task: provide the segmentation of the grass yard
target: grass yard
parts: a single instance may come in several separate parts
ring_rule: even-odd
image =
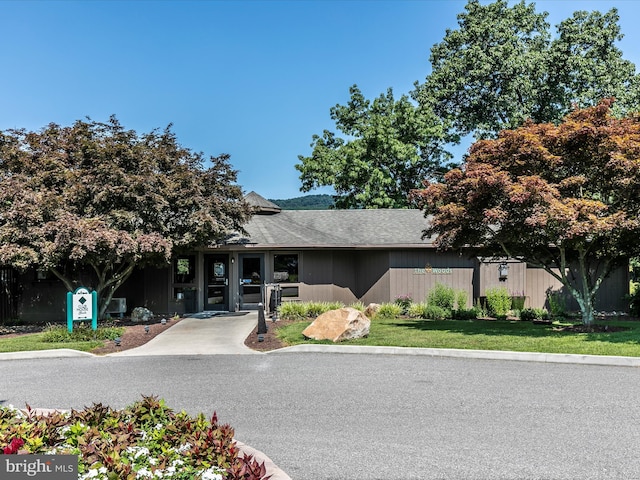
[[[0,353],[23,351],[48,350],[51,349],[72,349],[82,351],[89,351],[102,345],[105,342],[101,340],[95,341],[57,342],[44,342],[44,333],[37,333],[33,334],[29,334],[8,338],[0,338]]]
[[[568,331],[561,331],[560,328],[569,324],[556,322],[551,325],[536,325],[530,322],[519,321],[457,320],[430,320],[403,318],[375,318],[371,323],[370,334],[367,338],[345,341],[345,345],[389,346],[428,348],[495,350],[549,353],[562,353],[615,356],[640,356],[640,321],[619,320],[599,321],[597,325],[608,325],[612,331],[597,333],[579,333]],[[287,346],[305,343],[328,344],[333,342],[308,340],[302,336],[302,331],[312,322],[302,321],[279,327],[277,335]]]
[[[28,334],[4,337],[0,337],[0,353],[23,351],[31,351],[55,349],[70,349],[82,351],[90,351],[103,345],[106,340],[111,340],[122,335],[125,328],[117,327],[100,327],[95,331],[83,324],[74,328],[72,333],[68,332],[66,325],[49,326],[41,332]]]

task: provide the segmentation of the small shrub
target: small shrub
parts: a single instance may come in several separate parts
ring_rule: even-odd
[[[453,288],[440,283],[437,283],[434,288],[434,289],[430,291],[427,297],[427,304],[430,305],[439,307],[450,311],[454,309],[454,305],[456,297],[455,291]]]
[[[424,315],[424,308],[427,306],[426,303],[412,303],[407,310],[406,314],[410,317],[413,318],[425,318]]]
[[[443,320],[447,318],[451,318],[451,310],[446,309],[435,305],[426,305],[423,312],[423,318],[430,320]]]
[[[357,302],[355,302],[349,305],[350,308],[353,308],[359,311],[364,312],[364,311],[366,308],[366,307],[363,302],[359,301]]]
[[[380,307],[377,313],[376,312],[376,317],[387,318],[394,318],[399,316],[403,314],[402,307],[395,303],[382,303]]]
[[[470,308],[463,308],[455,310],[452,314],[454,319],[463,320],[472,320],[478,318],[480,315],[479,310],[475,307]]]
[[[475,309],[477,313],[477,317],[483,318],[488,316],[488,312],[485,304],[479,299],[477,299],[475,303],[474,309]]]
[[[526,300],[525,296],[518,295],[516,296],[512,296],[511,301],[511,309],[520,311],[524,309],[524,305]]]
[[[306,318],[307,311],[306,306],[299,302],[282,302],[278,308],[278,313],[280,318],[287,320],[302,320]]]
[[[403,313],[406,314],[413,301],[412,297],[409,295],[401,295],[397,297],[396,298],[394,302],[394,303],[398,305],[402,308]]]
[[[511,298],[506,288],[502,287],[493,287],[487,289],[485,293],[489,313],[495,316],[506,316],[511,306]]]
[[[81,342],[99,340],[112,340],[120,336],[124,333],[124,329],[120,327],[98,327],[95,331],[88,325],[81,323],[78,325],[74,324],[72,332],[69,332],[67,326],[57,325],[49,325],[43,333],[42,341],[48,343],[60,343]]]
[[[283,302],[279,307],[278,311],[280,318],[288,320],[301,320],[309,318],[314,318],[330,310],[338,309],[344,307],[344,304],[340,302]]]
[[[555,292],[549,290],[547,298],[549,304],[550,312],[553,317],[566,317],[567,313],[566,303],[561,293],[557,291]]]
[[[455,295],[456,303],[456,309],[458,310],[462,310],[467,308],[467,292],[463,290],[458,290],[460,291],[456,291]]]
[[[640,317],[640,290],[639,283],[635,283],[631,282],[630,294],[625,297],[629,302],[629,314],[635,317]]]
[[[545,320],[549,320],[549,314],[546,309],[538,308],[524,308],[520,313],[520,320],[524,321]]]

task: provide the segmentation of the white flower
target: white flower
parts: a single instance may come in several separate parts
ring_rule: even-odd
[[[191,449],[192,445],[190,443],[186,443],[182,445],[176,450],[179,453],[183,453]]]
[[[136,478],[153,478],[153,473],[149,470],[144,467],[136,471]]]
[[[204,480],[223,480],[223,477],[215,467],[212,467],[202,472],[201,479]]]

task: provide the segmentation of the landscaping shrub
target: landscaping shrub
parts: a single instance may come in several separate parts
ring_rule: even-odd
[[[353,308],[359,311],[364,312],[364,311],[366,308],[366,307],[363,302],[359,301],[357,302],[355,302],[349,305],[350,308]]]
[[[466,291],[464,290],[459,290],[455,292],[456,305],[456,309],[458,310],[462,310],[467,308],[467,299],[468,295]]]
[[[629,314],[635,317],[640,317],[640,284],[632,282],[630,290],[632,292],[626,297],[629,302]]]
[[[425,318],[424,315],[424,310],[427,305],[426,303],[412,303],[408,308],[406,312],[407,315],[412,318]]]
[[[520,316],[520,320],[524,321],[545,320],[549,320],[549,314],[546,309],[538,308],[526,308],[521,311]]]
[[[567,317],[567,312],[566,303],[561,293],[557,291],[556,292],[548,291],[547,298],[549,305],[551,315],[555,318],[558,317]]]
[[[485,293],[489,314],[499,317],[506,316],[511,307],[511,297],[505,287],[493,287],[487,289]]]
[[[526,296],[522,295],[513,295],[511,299],[511,309],[515,310],[520,311],[524,309],[524,305],[526,300]]]
[[[435,305],[430,305],[426,303],[421,303],[417,304],[413,303],[409,308],[407,313],[409,317],[415,318],[419,318],[431,320],[443,320],[451,317],[451,312]]]
[[[439,307],[449,311],[453,310],[456,297],[455,291],[453,288],[437,282],[435,286],[429,293],[427,297],[427,304]]]
[[[403,310],[401,306],[394,303],[382,303],[376,314],[376,317],[389,318],[394,318],[399,316],[403,314]]]
[[[436,305],[426,305],[423,312],[423,318],[431,320],[443,320],[447,318],[451,318],[451,310],[440,307]]]
[[[302,320],[306,318],[307,310],[306,306],[300,302],[282,302],[278,308],[278,314],[280,318],[288,320]]]
[[[79,480],[90,479],[106,480],[135,478],[261,480],[266,478],[266,468],[251,456],[241,455],[233,439],[234,431],[229,425],[219,425],[215,412],[209,421],[201,414],[193,418],[184,412],[176,413],[155,397],[145,397],[140,401],[122,410],[114,410],[101,404],[95,404],[80,411],[39,415],[29,409],[22,411],[0,406],[0,452],[9,453],[48,454],[69,454],[78,456]]]
[[[87,324],[83,323],[77,324],[77,321],[74,325],[72,332],[69,332],[67,326],[57,325],[49,325],[43,332],[42,341],[48,343],[58,343],[81,342],[97,340],[112,340],[121,336],[124,332],[124,328],[120,327],[98,327],[95,331]]]
[[[452,312],[453,319],[464,320],[472,320],[477,318],[480,314],[479,310],[474,307],[470,308],[464,308],[458,309]]]
[[[410,307],[413,303],[413,298],[409,295],[401,295],[397,297],[396,298],[394,302],[394,303],[398,305],[402,308],[403,314],[407,314]]]
[[[279,307],[278,313],[280,318],[290,320],[301,320],[309,318],[314,318],[325,312],[332,310],[343,308],[344,304],[340,302],[283,302]]]

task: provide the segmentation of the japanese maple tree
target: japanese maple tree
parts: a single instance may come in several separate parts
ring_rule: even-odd
[[[210,158],[207,165],[203,155],[182,147],[169,127],[143,134],[124,129],[114,116],[108,122],[78,121],[66,128],[52,123],[40,131],[8,130],[0,133],[0,263],[21,269],[36,268],[53,272],[70,292],[82,283],[97,290],[101,318],[114,292],[131,274],[136,266],[167,264],[176,251],[204,245],[212,245],[234,230],[241,230],[250,213],[226,155]]]
[[[594,316],[594,298],[605,277],[640,251],[640,115],[630,115],[624,118],[614,118],[611,113],[612,100],[604,100],[596,106],[571,113],[559,125],[527,123],[518,129],[502,131],[496,139],[479,141],[472,146],[465,165],[446,174],[442,183],[425,183],[425,188],[414,193],[431,219],[425,235],[437,235],[436,244],[442,248],[459,248],[466,245],[476,246],[483,254],[516,258],[542,268],[562,283],[579,304],[584,324],[592,324]]]

